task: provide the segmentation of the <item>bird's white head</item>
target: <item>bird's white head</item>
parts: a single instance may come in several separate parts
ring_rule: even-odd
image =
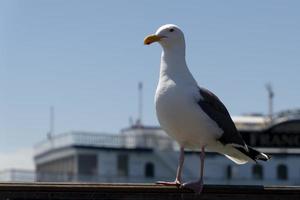
[[[171,24],[167,24],[162,26],[155,32],[157,33],[148,36],[144,39],[144,43],[145,45],[149,45],[152,43],[157,42],[165,49],[173,49],[177,48],[181,49],[185,49],[185,41],[183,32],[180,29],[177,25]]]

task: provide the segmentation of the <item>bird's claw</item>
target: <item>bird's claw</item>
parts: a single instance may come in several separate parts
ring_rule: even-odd
[[[178,180],[176,180],[171,182],[163,181],[157,181],[156,184],[168,186],[174,186],[178,187],[178,188],[182,186],[181,182]]]

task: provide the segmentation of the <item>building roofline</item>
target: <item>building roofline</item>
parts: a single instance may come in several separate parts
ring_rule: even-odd
[[[159,126],[153,126],[137,125],[132,125],[132,126],[121,129],[121,133],[125,131],[131,130],[135,130],[139,129],[144,130],[161,130],[161,127]]]
[[[69,146],[65,146],[60,148],[52,149],[50,150],[34,156],[34,160],[41,158],[39,157],[44,157],[45,155],[54,153],[59,152],[63,150],[72,149],[84,149],[95,150],[112,151],[120,151],[125,152],[123,151],[136,152],[153,152],[153,149],[151,148],[139,148],[141,147],[135,148],[124,148],[106,147],[99,147],[93,146],[75,145],[71,145]]]

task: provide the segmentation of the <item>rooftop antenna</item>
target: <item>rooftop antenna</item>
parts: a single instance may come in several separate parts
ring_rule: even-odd
[[[143,108],[143,84],[144,83],[140,82],[138,84],[138,115],[137,124],[138,126],[142,126],[142,122]]]
[[[48,139],[52,139],[54,134],[54,125],[55,111],[53,106],[50,107],[50,111],[49,126],[49,131],[47,135]]]
[[[133,119],[130,115],[129,120],[129,126],[132,127],[134,123],[133,120]]]
[[[269,118],[271,123],[272,123],[273,117],[273,103],[274,93],[271,83],[267,83],[266,86],[266,87],[268,94],[268,100],[269,114]]]

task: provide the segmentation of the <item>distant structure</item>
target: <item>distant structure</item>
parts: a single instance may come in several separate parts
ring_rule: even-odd
[[[0,181],[5,182],[32,182],[36,180],[36,174],[34,171],[21,169],[5,169],[0,171]]]
[[[51,106],[50,109],[49,125],[49,132],[47,134],[47,138],[50,139],[52,138],[54,134],[54,130],[55,116],[55,111],[53,106]]]
[[[143,84],[144,83],[140,82],[138,84],[138,119],[136,121],[136,125],[139,126],[143,126],[143,121],[142,123],[143,115]]]
[[[269,113],[269,117],[271,123],[273,119],[273,103],[274,93],[271,83],[267,83],[269,84],[266,84],[266,88],[268,93],[268,101]]]
[[[97,133],[73,131],[55,135],[51,140],[45,140],[35,146],[36,181],[69,181],[100,182],[154,182],[158,180],[173,180],[178,160],[178,145],[158,127],[146,126],[138,126],[134,125],[124,129],[118,134]],[[234,122],[248,144],[272,155],[272,160],[265,163],[252,163],[244,165],[237,165],[222,155],[211,152],[207,152],[205,182],[212,184],[243,184],[300,185],[300,110],[293,110],[279,113],[273,116],[273,122],[269,123],[269,116],[243,116],[233,117]],[[187,150],[184,171],[184,178],[192,179],[198,177],[199,169],[199,158],[197,153]]]

